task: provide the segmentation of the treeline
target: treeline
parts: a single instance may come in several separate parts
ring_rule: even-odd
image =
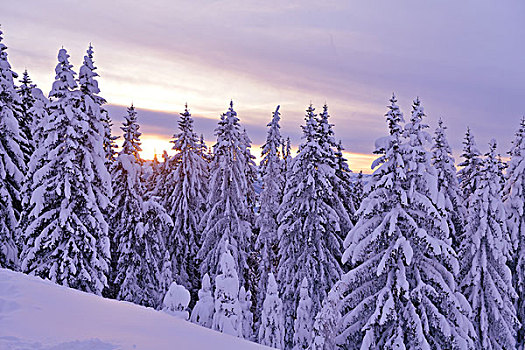
[[[467,130],[459,173],[455,168],[441,119],[433,137],[426,131],[425,114],[419,98],[415,100],[407,123],[393,95],[386,114],[389,134],[376,141],[375,172],[368,178],[352,173],[344,157],[342,144],[336,141],[326,104],[318,115],[311,104],[306,111],[303,140],[295,157],[290,154],[290,141],[281,137],[279,107],[273,112],[259,166],[255,165],[250,139],[242,127],[232,102],[217,124],[215,145],[208,150],[202,137],[197,136],[188,106],[180,115],[177,132],[173,135],[174,156],[164,156],[164,162],[146,162],[140,158],[140,135],[135,107],[129,107],[123,125],[122,147],[116,152],[116,137],[111,135],[111,122],[98,86],[91,45],[77,74],[65,49],[59,49],[55,80],[47,97],[34,85],[26,71],[17,85],[18,76],[10,67],[0,31],[0,265],[90,293],[160,309],[213,329],[282,349],[398,349],[512,349],[523,343],[525,312],[525,228],[525,119],[521,124],[506,164],[497,156],[495,140],[490,143],[488,153],[481,157],[471,132]]]

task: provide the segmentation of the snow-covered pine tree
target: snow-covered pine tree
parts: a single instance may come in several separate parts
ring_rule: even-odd
[[[21,143],[20,147],[24,155],[24,163],[28,165],[31,156],[35,149],[35,143],[33,139],[33,132],[37,122],[36,117],[31,111],[35,103],[35,97],[32,90],[36,88],[29,75],[26,69],[20,81],[21,85],[19,86],[17,91],[20,97],[21,114],[18,120],[19,124],[19,129],[21,136]]]
[[[128,110],[122,129],[124,141],[122,148],[112,166],[111,172],[113,183],[113,197],[112,201],[114,208],[110,215],[110,225],[112,253],[112,269],[110,289],[108,295],[115,298],[136,303],[144,306],[157,307],[164,291],[159,290],[158,278],[161,273],[159,269],[163,260],[163,248],[161,234],[155,228],[150,229],[150,217],[146,214],[150,208],[143,198],[145,191],[142,181],[142,160],[140,156],[140,137],[139,126],[137,122],[137,113],[132,105]]]
[[[282,200],[282,192],[284,187],[283,162],[280,152],[281,144],[281,140],[279,120],[280,120],[279,106],[276,107],[271,122],[267,124],[268,130],[266,141],[262,148],[262,160],[260,164],[260,173],[262,181],[262,191],[260,194],[260,201],[259,214],[257,217],[255,225],[259,232],[256,240],[255,247],[258,254],[259,264],[258,268],[259,282],[257,287],[260,292],[258,295],[256,309],[258,320],[262,307],[265,296],[262,291],[266,291],[267,278],[269,273],[275,273],[278,260],[278,237],[277,232],[278,228],[277,219],[280,204]]]
[[[359,208],[365,196],[365,181],[364,176],[362,171],[360,171],[355,178],[355,179],[352,185],[352,193],[351,191],[352,198],[352,202],[354,203],[356,210],[356,212],[354,212],[354,217],[353,215],[352,220],[355,224],[357,222],[359,218],[357,215],[357,211]]]
[[[7,56],[7,47],[2,43],[3,37],[0,29],[0,267],[18,268],[18,251],[16,243],[18,239],[15,235],[15,231],[20,214],[21,208],[20,189],[26,167],[24,160],[24,154],[20,146],[26,143],[19,131],[18,121],[23,115],[21,108],[21,101],[14,84],[17,74],[12,71]]]
[[[464,230],[466,212],[463,204],[455,167],[451,149],[448,143],[445,132],[446,127],[440,117],[433,140],[434,140],[432,148],[432,164],[435,168],[437,172],[439,196],[438,199],[438,207],[443,210],[447,220],[453,248],[458,251]]]
[[[201,262],[201,274],[209,274],[211,279],[216,276],[225,240],[229,242],[230,251],[236,264],[237,272],[241,285],[244,285],[248,277],[247,266],[247,260],[250,247],[252,228],[251,220],[253,213],[248,204],[249,187],[251,182],[247,177],[246,165],[250,162],[245,159],[246,151],[237,115],[231,103],[228,111],[222,115],[218,126],[215,131],[217,142],[213,147],[214,151],[214,156],[210,166],[209,194],[207,200],[208,208],[201,221],[202,229],[202,246],[197,256]]]
[[[220,264],[218,274],[215,279],[215,312],[213,316],[213,321],[212,325],[213,329],[221,332],[240,337],[242,337],[242,326],[240,322],[242,312],[240,306],[238,297],[239,289],[239,279],[237,273],[236,263],[229,249],[230,246],[227,240],[221,244],[223,253],[221,255]]]
[[[190,293],[182,285],[178,285],[176,282],[172,282],[167,292],[163,299],[162,306],[162,310],[167,313],[176,317],[187,321],[189,317],[188,306],[190,302]]]
[[[293,325],[294,329],[293,340],[293,350],[299,350],[306,349],[310,346],[312,338],[312,328],[315,315],[313,309],[313,304],[310,296],[308,278],[305,276],[302,281],[299,293],[299,297],[300,297],[297,308],[296,317]]]
[[[512,145],[508,170],[506,175],[507,181],[504,190],[504,202],[508,220],[507,220],[509,232],[515,253],[513,255],[510,265],[513,270],[513,285],[517,294],[516,312],[520,325],[518,332],[518,348],[523,347],[525,340],[525,118],[523,118]]]
[[[243,338],[249,340],[254,340],[253,333],[253,314],[251,310],[252,303],[251,298],[252,300],[251,292],[246,290],[242,285],[239,292],[239,304],[241,312],[239,319],[239,325]]]
[[[279,349],[284,349],[284,328],[283,307],[281,299],[279,297],[277,284],[274,275],[271,271],[269,274],[268,272],[266,294],[262,308],[261,322],[258,333],[258,341],[260,344]]]
[[[31,160],[34,166],[43,165],[35,169],[29,188],[32,193],[23,230],[25,245],[22,255],[22,270],[27,273],[36,275],[70,287],[100,295],[106,285],[110,252],[107,227],[98,200],[96,176],[98,150],[95,143],[85,141],[90,139],[89,117],[81,107],[82,98],[74,78],[74,73],[68,60],[69,56],[64,48],[58,54],[58,63],[55,70],[57,75],[50,94],[50,101],[48,106],[49,116],[40,123],[43,137]]]
[[[496,152],[496,143],[493,139],[489,145],[489,149],[478,175],[479,181],[471,197],[467,215],[467,222],[465,238],[462,242],[461,256],[462,260],[461,287],[472,308],[470,317],[474,325],[477,338],[476,348],[483,349],[514,349],[516,345],[516,331],[518,324],[514,303],[516,296],[512,283],[511,271],[507,265],[511,246],[510,236],[507,227],[506,214],[499,189],[500,185],[497,177],[498,163]]]
[[[285,317],[285,348],[291,348],[293,344],[293,324],[300,297],[300,287],[304,277],[316,276],[310,282],[309,287],[312,303],[312,316],[319,311],[322,301],[332,286],[341,276],[341,246],[339,216],[335,208],[341,208],[342,204],[331,185],[335,176],[329,154],[319,143],[316,132],[317,122],[313,107],[309,106],[306,112],[306,124],[303,128],[303,142],[288,174],[283,200],[278,217],[279,227],[278,231],[280,259],[278,269],[278,280],[280,285]]]
[[[285,142],[283,139],[282,149],[283,167],[283,176],[287,176],[286,175],[288,171],[291,167],[292,158],[293,158],[291,154],[291,141],[289,137],[287,137]]]
[[[481,154],[477,147],[473,136],[469,127],[467,129],[464,141],[463,140],[464,147],[461,156],[464,160],[457,165],[461,168],[457,173],[457,176],[463,200],[464,207],[468,209],[470,196],[474,193],[475,189],[478,188],[480,168],[482,163]]]
[[[342,277],[340,284],[342,301],[341,308],[342,318],[338,328],[336,342],[339,346],[349,349],[370,349],[374,348],[391,349],[428,349],[443,348],[466,349],[473,347],[472,339],[473,327],[465,313],[469,308],[468,303],[456,289],[455,275],[459,268],[450,240],[445,219],[441,216],[432,199],[437,194],[437,181],[432,173],[427,173],[429,156],[422,146],[428,137],[423,134],[424,125],[420,123],[424,111],[415,103],[411,121],[406,127],[409,144],[402,143],[402,128],[403,116],[393,95],[386,117],[391,135],[376,140],[376,153],[381,154],[372,166],[377,168],[368,184],[370,191],[358,210],[359,220],[346,238],[343,262],[351,260],[351,270]]]
[[[211,284],[210,279],[208,274],[205,274],[202,280],[201,288],[198,293],[198,300],[195,306],[192,311],[191,316],[191,322],[195,323],[207,328],[211,328],[212,326],[215,305],[214,304],[214,299],[212,293]]]
[[[186,104],[185,111],[180,114],[180,119],[178,123],[179,132],[174,135],[173,148],[178,153],[170,160],[173,164],[173,170],[165,174],[159,193],[161,201],[174,223],[173,229],[169,232],[166,238],[166,247],[170,253],[173,264],[173,271],[176,281],[186,287],[192,295],[192,299],[196,299],[200,281],[200,274],[196,259],[201,240],[199,226],[200,221],[206,208],[206,200],[208,176],[208,163],[202,156],[198,136],[194,131],[192,118]]]
[[[341,281],[338,281],[332,288],[327,297],[323,300],[322,307],[315,317],[312,334],[313,339],[309,348],[311,350],[329,350],[337,348],[335,339],[339,324],[341,320],[341,306],[344,289]]]
[[[341,240],[344,240],[348,231],[354,226],[350,218],[355,215],[355,208],[350,195],[351,183],[349,176],[351,172],[345,159],[342,154],[343,146],[335,141],[333,129],[333,125],[329,121],[328,107],[325,103],[323,107],[323,112],[319,114],[316,127],[316,137],[321,148],[323,148],[323,158],[322,162],[327,168],[324,170],[332,172],[336,175],[334,177],[331,173],[329,178],[333,188],[334,194],[338,196],[338,200],[330,204],[339,216],[339,220]]]

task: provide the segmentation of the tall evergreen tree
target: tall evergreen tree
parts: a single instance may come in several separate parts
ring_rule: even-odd
[[[481,154],[477,147],[473,136],[469,127],[465,135],[463,152],[461,156],[464,160],[458,164],[460,168],[457,175],[462,196],[465,208],[468,208],[469,204],[469,198],[479,186],[479,175],[482,162]]]
[[[35,103],[35,97],[32,90],[37,87],[32,82],[26,69],[20,81],[21,85],[19,86],[17,91],[20,97],[21,114],[19,120],[19,128],[21,136],[21,149],[24,155],[24,160],[25,164],[29,164],[30,158],[35,149],[35,143],[33,139],[33,133],[37,122],[36,117],[31,111]]]
[[[61,48],[58,55],[59,62],[55,70],[57,75],[50,94],[49,113],[47,120],[42,121],[44,138],[39,144],[39,149],[35,151],[33,164],[43,164],[34,173],[30,187],[32,194],[27,213],[27,221],[24,226],[25,248],[23,252],[22,270],[70,287],[100,295],[107,282],[108,265],[110,256],[107,226],[99,205],[96,180],[98,147],[100,146],[92,137],[89,126],[89,117],[82,108],[82,96],[77,87],[66,50]]]
[[[461,287],[472,308],[471,319],[474,324],[477,337],[476,348],[485,349],[514,349],[516,344],[516,329],[518,325],[515,308],[513,304],[516,296],[512,283],[511,271],[507,265],[511,243],[506,221],[506,214],[499,189],[499,182],[497,177],[498,167],[496,152],[496,142],[492,140],[483,165],[478,174],[472,174],[480,179],[471,197],[468,211],[466,233],[461,252],[462,260]]]
[[[432,163],[437,172],[438,182],[438,189],[440,192],[438,200],[438,206],[443,210],[447,220],[453,247],[457,252],[460,246],[460,241],[463,235],[465,223],[465,209],[462,202],[460,189],[456,174],[456,169],[454,165],[454,160],[451,149],[448,143],[445,132],[446,128],[443,124],[443,122],[440,118],[438,122],[438,127],[435,132],[434,139],[434,143],[432,147]]]
[[[523,346],[525,339],[525,118],[523,118],[514,140],[510,154],[510,160],[506,178],[507,180],[504,190],[504,202],[508,220],[508,229],[515,252],[512,257],[510,264],[513,271],[513,285],[517,294],[517,301],[516,305],[517,315],[520,325],[518,332],[518,346]]]
[[[20,200],[20,189],[26,165],[24,161],[24,154],[20,147],[24,142],[19,132],[18,119],[22,114],[21,107],[21,101],[14,84],[17,74],[12,71],[7,56],[7,47],[2,43],[3,37],[0,29],[0,267],[16,268],[18,264],[18,250],[16,244],[15,230],[21,209]]]
[[[122,127],[124,142],[116,160],[113,164],[111,171],[113,183],[113,200],[114,210],[110,213],[112,253],[112,270],[109,296],[146,306],[157,307],[166,291],[159,290],[159,276],[163,273],[160,269],[163,259],[163,245],[162,234],[155,226],[151,227],[155,219],[149,215],[155,205],[150,201],[144,201],[145,190],[142,181],[142,160],[140,156],[140,135],[135,108],[131,105]]]
[[[330,154],[320,145],[316,131],[317,123],[314,109],[311,105],[306,112],[306,124],[303,128],[304,140],[289,172],[283,199],[278,217],[280,238],[279,245],[280,259],[278,269],[278,274],[285,315],[285,348],[291,348],[293,344],[293,324],[300,297],[300,285],[305,276],[316,276],[309,285],[309,289],[313,304],[312,311],[314,315],[320,310],[321,302],[341,274],[340,260],[341,256],[341,246],[339,216],[337,211],[342,205],[332,186],[335,175],[330,161]]]
[[[429,138],[423,134],[424,124],[422,124],[423,111],[416,99],[410,123],[406,127],[409,144],[403,143],[402,114],[393,95],[386,117],[391,135],[376,140],[376,152],[381,156],[372,164],[374,168],[379,165],[371,178],[370,191],[358,210],[359,220],[346,238],[343,262],[351,261],[351,270],[342,277],[340,285],[342,300],[341,310],[342,316],[336,338],[337,345],[350,349],[368,349],[377,348],[390,349],[473,348],[471,337],[473,328],[464,312],[468,311],[468,304],[457,290],[454,278],[458,271],[458,264],[449,238],[445,219],[440,214],[433,201],[437,194],[437,182],[433,174],[427,172],[429,156],[424,152],[423,142]]]
[[[166,237],[166,245],[173,262],[173,273],[178,283],[183,285],[190,291],[193,300],[196,300],[200,279],[199,267],[196,262],[196,258],[201,242],[200,231],[198,226],[206,208],[207,183],[209,175],[207,162],[202,155],[198,137],[193,128],[193,120],[186,105],[185,111],[180,114],[180,119],[178,123],[179,132],[174,135],[173,148],[177,153],[171,161],[173,165],[173,170],[166,173],[162,186],[164,190],[160,191],[162,203],[167,210],[174,223],[173,228]]]
[[[280,154],[281,142],[280,127],[279,123],[280,119],[279,106],[276,107],[271,122],[267,124],[268,130],[266,141],[262,148],[262,160],[260,166],[260,172],[262,180],[262,191],[260,195],[260,205],[259,212],[255,226],[259,230],[256,242],[256,249],[259,255],[259,264],[258,268],[259,282],[257,289],[259,290],[256,310],[258,315],[262,312],[262,308],[265,296],[261,291],[266,291],[267,279],[270,273],[275,273],[278,260],[278,237],[277,233],[278,227],[277,220],[277,216],[279,212],[279,206],[282,200],[282,191],[284,186],[283,165],[283,161]]]
[[[202,261],[201,270],[202,275],[208,273],[212,279],[216,276],[225,241],[229,241],[230,251],[235,261],[240,284],[243,286],[248,277],[247,262],[250,246],[252,225],[251,221],[253,213],[249,205],[250,181],[247,175],[246,167],[249,162],[246,158],[247,154],[243,135],[240,130],[239,120],[231,102],[228,112],[222,115],[218,126],[215,131],[217,142],[213,147],[214,151],[214,157],[210,165],[210,171],[209,192],[207,202],[209,206],[201,221],[203,229],[202,238],[202,246],[197,255],[198,259]]]

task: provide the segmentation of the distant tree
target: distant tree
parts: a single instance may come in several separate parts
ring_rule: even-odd
[[[477,147],[473,136],[469,127],[465,135],[463,152],[461,156],[464,160],[458,164],[460,168],[457,175],[464,205],[468,210],[469,204],[469,199],[470,197],[478,187],[479,179],[478,175],[482,163],[481,154]]]
[[[82,108],[82,96],[77,87],[66,50],[61,48],[58,55],[59,62],[55,70],[57,74],[50,94],[50,101],[48,106],[49,116],[40,123],[45,128],[41,133],[44,138],[39,141],[38,148],[33,154],[31,161],[34,165],[43,165],[34,171],[29,187],[32,193],[26,217],[27,219],[22,228],[25,246],[22,255],[22,270],[60,284],[99,295],[107,284],[108,265],[110,257],[109,243],[107,226],[100,205],[97,180],[99,147],[103,147],[89,129],[89,117]]]
[[[21,85],[18,87],[17,91],[20,98],[20,104],[21,112],[18,119],[20,135],[21,136],[20,141],[21,141],[20,148],[24,155],[24,163],[29,165],[30,158],[35,149],[35,143],[33,135],[36,125],[38,116],[31,112],[34,106],[36,98],[33,93],[33,89],[37,86],[33,83],[26,69],[20,81]]]
[[[466,211],[463,205],[461,194],[454,164],[454,159],[452,156],[452,151],[449,145],[445,134],[446,126],[443,125],[443,121],[439,118],[438,127],[435,132],[434,141],[432,148],[432,163],[437,172],[439,196],[438,201],[438,206],[443,210],[447,220],[453,247],[456,251],[459,249],[461,240],[464,232]]]
[[[12,71],[7,56],[7,47],[2,43],[3,37],[0,29],[0,195],[0,267],[15,269],[18,265],[18,252],[16,241],[15,232],[21,209],[20,189],[26,165],[22,146],[28,146],[19,131],[18,120],[24,116],[21,107],[21,101],[14,84],[17,74]]]
[[[284,349],[284,328],[283,307],[281,299],[279,297],[277,283],[273,274],[270,272],[267,278],[267,288],[262,310],[261,322],[258,334],[258,341],[260,344],[279,349]]]
[[[468,211],[466,233],[461,252],[462,262],[462,272],[460,278],[462,289],[472,308],[470,317],[474,325],[477,338],[476,349],[514,349],[516,345],[516,331],[518,324],[514,303],[516,296],[512,283],[511,271],[507,265],[511,248],[510,236],[507,228],[506,215],[500,192],[500,185],[497,177],[498,167],[498,162],[496,154],[496,142],[492,140],[485,160],[478,174],[474,174],[479,180],[470,200]]]

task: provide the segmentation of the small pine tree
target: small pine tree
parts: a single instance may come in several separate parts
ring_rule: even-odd
[[[221,256],[220,262],[219,273],[215,279],[215,310],[212,327],[215,330],[232,335],[242,337],[242,326],[240,320],[242,313],[238,298],[239,288],[239,281],[237,273],[237,269],[235,261],[229,250],[229,243],[225,241],[222,248],[224,252]]]
[[[293,349],[296,350],[307,349],[310,345],[312,338],[312,330],[314,317],[313,310],[313,303],[309,293],[309,285],[307,277],[303,277],[299,294],[300,299],[297,307],[296,318],[294,324]]]
[[[21,143],[20,147],[24,155],[24,163],[29,165],[30,158],[35,149],[35,143],[33,138],[33,134],[37,121],[37,116],[30,112],[34,106],[36,98],[33,93],[33,89],[37,86],[33,83],[26,69],[20,81],[21,84],[17,91],[20,97],[21,113],[18,121],[21,138]]]
[[[241,312],[241,316],[239,319],[239,325],[241,329],[243,338],[249,340],[254,340],[253,335],[253,315],[251,309],[252,304],[251,300],[252,296],[250,291],[246,291],[246,289],[242,285],[239,292],[239,304]]]
[[[0,155],[0,255],[0,267],[15,269],[18,265],[18,250],[16,244],[19,238],[15,237],[17,222],[20,216],[21,207],[20,190],[26,166],[24,159],[24,153],[20,147],[26,145],[25,141],[19,131],[18,122],[23,115],[21,108],[21,101],[14,84],[14,79],[18,76],[11,69],[7,56],[7,47],[2,43],[3,37],[0,29]]]
[[[516,345],[516,329],[518,325],[514,303],[516,296],[512,283],[511,271],[507,265],[512,247],[506,221],[506,214],[499,189],[500,185],[497,177],[498,167],[498,162],[496,154],[496,143],[492,139],[485,161],[478,174],[472,174],[471,178],[475,176],[479,179],[477,187],[471,197],[467,217],[466,233],[461,252],[462,262],[461,287],[472,308],[471,319],[474,324],[477,337],[477,349],[514,349]]]
[[[258,334],[258,341],[260,344],[279,349],[284,349],[284,329],[283,306],[278,294],[278,285],[272,272],[268,273],[266,294],[262,308],[261,322]]]
[[[195,306],[192,311],[191,318],[191,322],[195,323],[207,328],[212,328],[213,316],[215,307],[212,292],[210,279],[208,274],[205,274],[202,280],[202,286],[198,293],[198,300]]]
[[[175,281],[170,285],[169,289],[163,299],[162,306],[163,311],[183,320],[188,320],[189,317],[188,306],[190,302],[190,293],[182,285],[178,285]]]

